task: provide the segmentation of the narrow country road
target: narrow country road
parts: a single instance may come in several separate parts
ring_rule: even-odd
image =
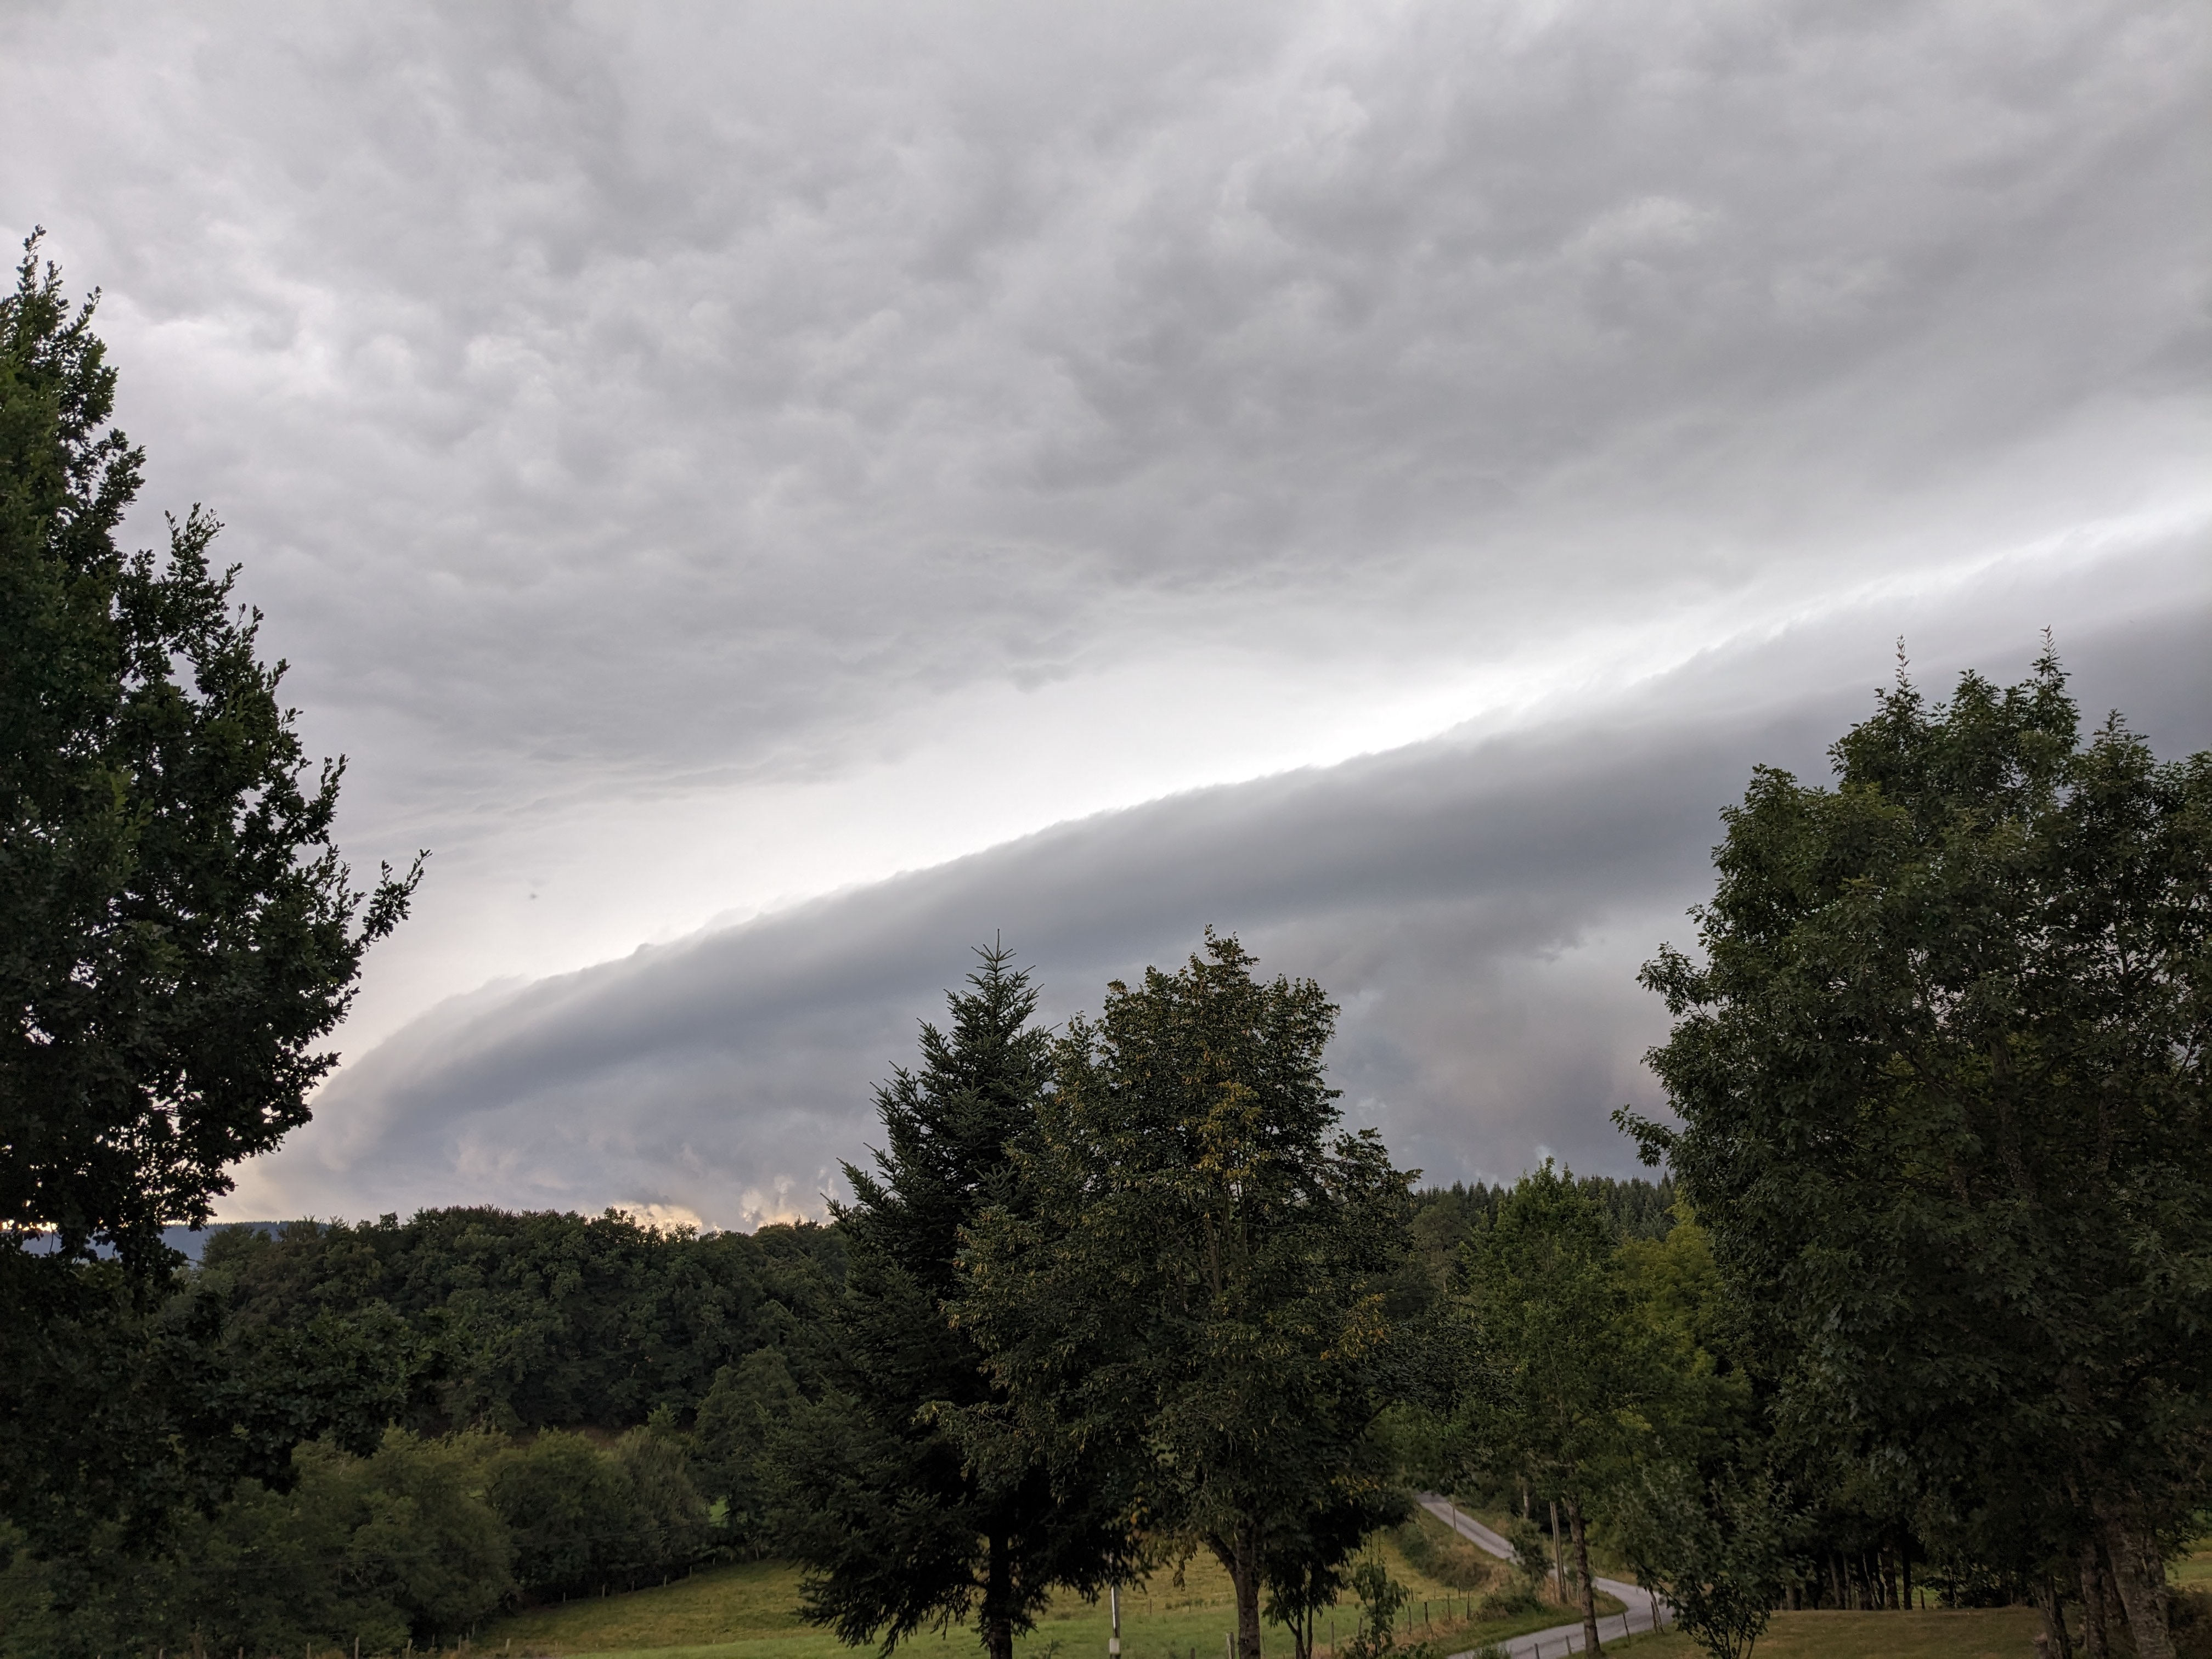
[[[1638,1586],[1594,1576],[1595,1586],[1622,1602],[1627,1613],[1606,1616],[1599,1620],[1600,1639],[1649,1630],[1666,1621],[1667,1607]],[[1479,1547],[1501,1559],[1510,1561],[1513,1552],[1504,1538],[1459,1510],[1447,1498],[1433,1493],[1418,1493],[1415,1499],[1422,1508]],[[1583,1628],[1578,1618],[1575,1622],[1516,1637],[1502,1644],[1512,1659],[1553,1659],[1583,1650]]]

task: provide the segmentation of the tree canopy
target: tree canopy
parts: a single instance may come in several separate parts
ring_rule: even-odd
[[[830,1310],[831,1368],[823,1399],[796,1417],[779,1443],[785,1547],[807,1565],[806,1610],[851,1642],[880,1639],[887,1650],[915,1632],[974,1616],[986,1653],[1004,1659],[1055,1587],[1093,1591],[1127,1560],[1130,1534],[1087,1462],[1019,1432],[971,1331],[951,1323],[965,1235],[989,1205],[1023,1206],[1012,1181],[1015,1149],[1031,1141],[1051,1066],[1052,1037],[1030,1024],[1037,996],[1006,949],[994,945],[949,1003],[949,1030],[923,1024],[919,1068],[899,1067],[876,1096],[885,1140],[872,1170],[846,1165],[855,1198],[836,1210],[851,1262],[843,1297]]]
[[[1548,1161],[1514,1186],[1464,1245],[1463,1304],[1474,1325],[1485,1376],[1468,1409],[1469,1435],[1501,1474],[1524,1478],[1539,1495],[1563,1504],[1571,1528],[1588,1649],[1598,1647],[1595,1604],[1588,1553],[1588,1526],[1628,1470],[1658,1449],[1650,1418],[1666,1385],[1623,1266],[1619,1230],[1598,1202]]]
[[[143,455],[110,424],[117,377],[93,328],[94,301],[71,307],[33,235],[0,310],[0,1000],[10,1010],[0,1045],[0,1508],[42,1533],[82,1512],[149,1517],[184,1494],[221,1491],[242,1471],[281,1478],[301,1433],[349,1424],[389,1404],[397,1353],[337,1338],[319,1349],[213,1341],[217,1321],[205,1303],[156,1310],[173,1267],[162,1224],[204,1221],[239,1159],[268,1150],[308,1117],[307,1092],[336,1060],[318,1047],[348,1008],[366,948],[403,918],[421,866],[357,891],[330,841],[343,763],[312,769],[277,691],[285,668],[258,657],[258,615],[232,605],[233,571],[210,565],[217,523],[198,507],[170,525],[167,554],[124,553],[115,538],[139,489]]]
[[[1207,1548],[1226,1567],[1237,1591],[1240,1651],[1258,1659],[1262,1591],[1304,1642],[1308,1614],[1368,1531],[1401,1512],[1403,1500],[1371,1430],[1383,1401],[1376,1362],[1389,1337],[1375,1281],[1407,1251],[1407,1182],[1372,1134],[1342,1135],[1322,1061],[1336,1011],[1312,981],[1261,981],[1236,939],[1209,935],[1206,950],[1174,973],[1149,969],[1139,988],[1113,983],[1097,1021],[1073,1020],[1055,1055],[1055,1088],[1041,1106],[1035,1144],[1017,1152],[1020,1201],[992,1206],[975,1227],[957,1317],[977,1334],[1025,1428],[1043,1440],[1085,1448],[1114,1483],[1129,1525]]]
[[[117,378],[93,329],[94,301],[72,310],[33,237],[0,312],[0,995],[14,1012],[0,1042],[0,1224],[53,1231],[65,1256],[106,1242],[136,1268],[154,1263],[164,1222],[204,1220],[237,1160],[270,1148],[307,1118],[307,1092],[336,1060],[316,1048],[347,1009],[365,948],[402,919],[420,867],[357,892],[330,842],[343,763],[312,771],[278,689],[285,667],[257,656],[258,615],[232,606],[234,573],[209,563],[218,523],[198,508],[171,524],[167,556],[124,553],[114,538],[139,489],[143,454],[109,425]]]
[[[2089,1542],[2101,1547],[2144,1655],[2167,1652],[2160,1552],[2204,1500],[2212,1468],[2212,755],[2161,763],[2118,715],[2085,737],[2059,663],[2047,653],[2025,683],[2005,690],[1968,673],[1947,703],[1930,705],[1905,678],[1833,747],[1833,788],[1762,769],[1727,822],[1714,900],[1698,914],[1703,960],[1668,949],[1645,972],[1677,1019],[1670,1040],[1651,1056],[1682,1127],[1629,1121],[1650,1156],[1666,1158],[1697,1210],[1780,1387],[1783,1421],[1864,1459],[2018,1572],[2058,1572]]]

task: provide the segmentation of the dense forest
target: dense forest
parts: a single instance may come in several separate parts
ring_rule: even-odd
[[[281,1331],[327,1340],[336,1321],[405,1353],[406,1379],[380,1443],[352,1453],[325,1439],[301,1443],[283,1491],[250,1480],[224,1501],[186,1516],[158,1551],[112,1532],[100,1548],[34,1553],[19,1547],[0,1578],[0,1651],[13,1656],[207,1643],[262,1652],[362,1638],[366,1652],[453,1638],[498,1608],[639,1586],[711,1561],[773,1553],[795,1516],[781,1515],[770,1448],[831,1384],[838,1362],[830,1310],[845,1289],[846,1246],[840,1224],[769,1225],[750,1235],[653,1228],[615,1212],[595,1217],[466,1206],[356,1224],[319,1221],[210,1229],[197,1266],[179,1265],[169,1313],[219,1306],[225,1341],[247,1345]],[[1390,1303],[1402,1315],[1433,1307],[1449,1290],[1463,1247],[1510,1189],[1478,1183],[1413,1193],[1406,1261],[1387,1277]],[[1578,1183],[1627,1239],[1662,1239],[1673,1219],[1668,1184],[1593,1178]]]

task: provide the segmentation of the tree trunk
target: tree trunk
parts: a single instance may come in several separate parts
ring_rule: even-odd
[[[2124,1512],[2100,1501],[2094,1508],[2112,1574],[2139,1659],[2175,1659],[2166,1610],[2162,1565],[2154,1547],[2146,1548],[2150,1540]]]
[[[1595,1589],[1589,1568],[1584,1520],[1577,1501],[1571,1496],[1566,1502],[1580,1583],[1580,1594],[1584,1630],[1584,1653],[1595,1654],[1601,1650],[1595,1602]]]
[[[1013,1634],[1007,1606],[1011,1591],[1006,1539],[994,1535],[987,1540],[988,1557],[986,1587],[981,1613],[984,1645],[989,1659],[1012,1659]]]
[[[1236,1533],[1231,1559],[1225,1564],[1230,1569],[1235,1595],[1237,1622],[1237,1659],[1263,1659],[1259,1600],[1261,1576],[1261,1564],[1255,1528],[1240,1525]]]
[[[2041,1617],[2044,1631],[2043,1644],[2052,1659],[2072,1659],[2072,1647],[2064,1620],[2063,1598],[2054,1583],[2047,1576],[2036,1583],[2033,1589],[2033,1598]]]
[[[2109,1659],[2106,1626],[2103,1575],[2094,1540],[2087,1540],[2081,1545],[2079,1561],[2084,1615],[2083,1649],[2087,1659]]]

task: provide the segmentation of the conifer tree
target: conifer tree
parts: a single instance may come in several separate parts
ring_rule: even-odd
[[[1336,1011],[1312,981],[1260,982],[1238,941],[1208,934],[1206,951],[1175,974],[1149,969],[1139,988],[1115,982],[1097,1022],[1074,1021],[1055,1054],[1055,1085],[1018,1158],[1019,1185],[975,1227],[958,1316],[981,1336],[1023,1431],[1041,1443],[1085,1448],[1127,1513],[1159,1541],[1202,1547],[1221,1561],[1235,1585],[1240,1655],[1259,1659],[1263,1592],[1305,1650],[1311,1610],[1341,1583],[1340,1570],[1367,1531],[1403,1514],[1404,1499],[1373,1431],[1384,1392],[1381,1363],[1390,1338],[1378,1282],[1405,1259],[1411,1206],[1407,1183],[1372,1133],[1344,1135],[1322,1060]]]
[[[965,991],[949,994],[950,1028],[922,1025],[919,1067],[898,1067],[876,1096],[885,1139],[871,1170],[845,1166],[855,1197],[836,1211],[849,1248],[847,1291],[833,1318],[834,1382],[821,1402],[799,1414],[776,1450],[789,1549],[805,1565],[805,1612],[851,1643],[878,1639],[886,1650],[916,1632],[974,1617],[990,1659],[1004,1659],[1055,1586],[1095,1590],[1122,1561],[1127,1536],[1101,1485],[1014,1432],[973,1334],[949,1322],[965,1232],[987,1205],[1019,1202],[1010,1184],[1012,1149],[1030,1135],[1050,1069],[1051,1034],[1031,1024],[1037,994],[1004,947],[983,949]]]

